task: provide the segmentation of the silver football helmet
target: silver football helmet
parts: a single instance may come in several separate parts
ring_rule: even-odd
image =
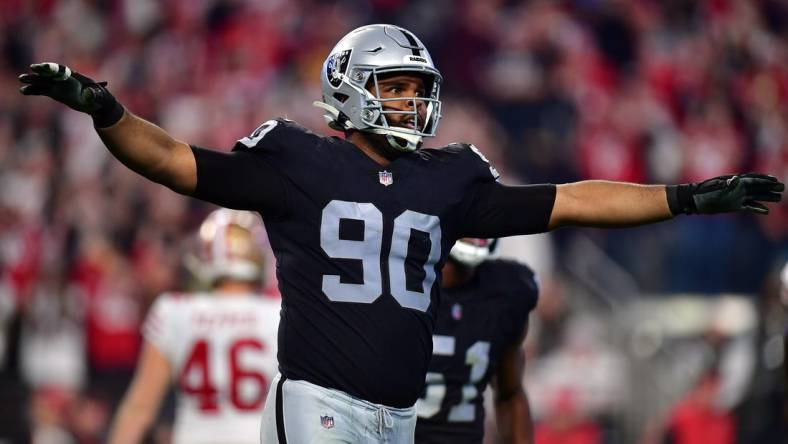
[[[456,241],[450,252],[450,258],[468,267],[475,267],[494,255],[498,243],[498,239],[490,238],[463,238]]]
[[[417,149],[423,137],[431,137],[435,135],[441,113],[439,95],[442,79],[423,43],[410,32],[400,27],[384,24],[375,24],[357,28],[342,38],[333,49],[324,64],[321,74],[322,102],[316,101],[314,105],[327,111],[324,116],[330,128],[341,131],[352,129],[385,135],[390,145],[395,149],[407,152]],[[379,75],[397,72],[417,73],[425,79],[425,97],[406,97],[381,100],[378,82]],[[412,114],[415,118],[415,129],[390,126],[385,117],[390,114]],[[384,110],[385,103],[393,101],[411,101],[412,111]],[[422,102],[426,108],[426,117],[421,119],[417,110],[417,102]],[[371,87],[372,93],[366,88]]]

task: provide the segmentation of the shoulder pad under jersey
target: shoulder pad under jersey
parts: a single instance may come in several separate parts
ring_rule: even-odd
[[[494,280],[504,285],[513,298],[512,302],[515,308],[524,310],[529,313],[537,305],[539,294],[539,287],[538,280],[533,270],[526,265],[516,261],[504,259],[494,259],[483,264],[495,275]]]
[[[260,125],[249,135],[238,140],[232,150],[262,151],[260,152],[279,152],[285,149],[302,148],[309,148],[319,143],[321,137],[313,133],[309,130],[293,121],[282,118],[277,118],[265,122]]]
[[[498,180],[500,176],[496,169],[491,165],[486,157],[473,144],[465,143],[452,143],[439,150],[451,157],[457,156],[463,163],[468,165],[471,170],[482,173],[483,177],[489,177],[493,180]]]

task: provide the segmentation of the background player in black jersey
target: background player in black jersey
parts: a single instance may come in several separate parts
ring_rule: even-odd
[[[176,140],[162,129],[128,112],[102,84],[55,63],[32,64],[32,73],[20,75],[23,95],[45,95],[92,116],[97,132],[111,153],[132,170],[177,192],[231,208],[257,211],[263,216],[277,263],[277,275],[283,299],[278,339],[280,374],[269,393],[262,432],[264,442],[297,442],[326,439],[342,442],[411,441],[416,419],[413,407],[421,392],[432,351],[431,337],[440,284],[439,272],[453,243],[461,237],[489,238],[542,232],[564,226],[624,227],[666,220],[680,214],[744,211],[768,213],[762,202],[780,201],[783,185],[771,176],[752,174],[718,177],[703,182],[673,186],[587,181],[558,185],[506,186],[497,182],[497,173],[471,144],[454,144],[442,149],[421,149],[422,138],[434,135],[440,118],[440,85],[443,79],[423,44],[410,31],[391,25],[368,25],[349,32],[331,51],[320,74],[323,96],[320,105],[331,127],[345,132],[345,138],[318,136],[283,118],[263,123],[250,136],[240,139],[231,154],[205,149]]]
[[[533,271],[527,266],[508,260],[487,260],[494,251],[497,239],[460,239],[451,250],[449,259],[442,270],[443,290],[436,317],[436,324],[433,336],[433,354],[426,380],[424,395],[417,403],[416,442],[422,444],[440,444],[481,443],[484,436],[485,413],[483,395],[488,383],[492,382],[497,429],[505,443],[529,444],[533,442],[533,429],[528,401],[522,383],[524,356],[521,346],[527,332],[529,312],[537,305],[538,288]]]

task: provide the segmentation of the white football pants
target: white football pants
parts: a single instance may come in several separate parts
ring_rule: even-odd
[[[351,396],[343,392],[326,388],[300,380],[289,380],[278,374],[271,383],[263,414],[261,428],[261,444],[301,444],[324,443],[346,444],[355,443],[375,443],[408,444],[413,443],[416,421],[415,408],[394,408],[368,402]]]

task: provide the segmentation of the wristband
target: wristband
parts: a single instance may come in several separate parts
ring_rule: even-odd
[[[98,109],[91,114],[95,128],[100,129],[109,127],[117,123],[123,116],[125,109],[105,87],[106,83],[103,82],[91,87],[94,95],[95,102],[99,105]]]
[[[670,211],[675,216],[681,214],[694,214],[698,212],[693,198],[694,190],[697,186],[696,184],[682,184],[680,185],[666,185],[666,191],[667,199]]]

